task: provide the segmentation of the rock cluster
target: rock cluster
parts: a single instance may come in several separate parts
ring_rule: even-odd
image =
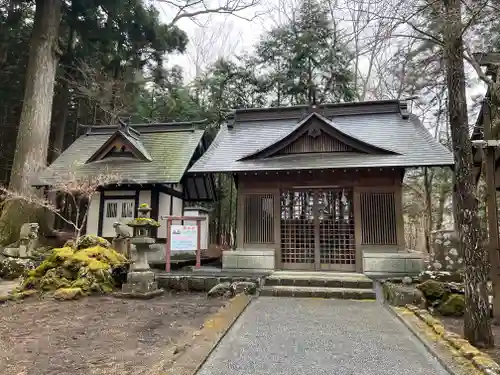
[[[449,283],[430,279],[416,286],[420,290],[421,290],[427,302],[427,308],[437,311],[440,314],[444,316],[461,316],[464,314],[465,306],[465,302],[463,292],[463,286],[458,283],[449,282]]]
[[[247,281],[236,281],[234,282],[223,282],[216,285],[207,293],[207,297],[223,297],[228,298],[236,296],[237,294],[244,293],[250,295],[256,294],[258,288],[256,283]]]
[[[55,292],[54,297],[60,299],[72,299],[92,293],[107,293],[112,291],[117,285],[116,275],[124,274],[119,270],[128,268],[128,261],[125,257],[109,247],[100,246],[103,244],[107,246],[104,239],[87,239],[77,242],[75,247],[67,247],[53,249],[49,256],[37,267],[26,274],[21,286],[21,290],[36,290],[43,293],[48,292]],[[83,248],[91,244],[91,247]]]

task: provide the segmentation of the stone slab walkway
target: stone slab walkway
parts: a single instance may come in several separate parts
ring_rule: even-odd
[[[251,304],[224,338],[197,375],[258,375],[269,374],[294,375],[449,375],[436,359],[429,354],[424,347],[405,326],[378,302],[368,301],[335,300],[261,297]]]

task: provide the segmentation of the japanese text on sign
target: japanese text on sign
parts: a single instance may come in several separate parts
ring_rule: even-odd
[[[197,226],[183,225],[172,225],[171,228],[170,239],[171,243],[171,250],[176,251],[196,251],[198,244],[198,230]]]

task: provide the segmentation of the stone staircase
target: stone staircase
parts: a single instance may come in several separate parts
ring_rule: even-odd
[[[288,271],[276,271],[265,278],[263,287],[261,289],[260,296],[297,297],[331,298],[342,299],[355,299],[359,300],[370,299],[376,299],[376,294],[372,280],[362,274],[329,272],[310,272]]]

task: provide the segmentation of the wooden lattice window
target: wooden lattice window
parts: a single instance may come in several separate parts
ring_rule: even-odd
[[[377,245],[397,245],[397,230],[396,221],[395,198],[393,193],[361,193],[360,197],[362,233],[362,244]]]
[[[274,243],[274,196],[271,194],[251,194],[244,197],[244,243]]]

